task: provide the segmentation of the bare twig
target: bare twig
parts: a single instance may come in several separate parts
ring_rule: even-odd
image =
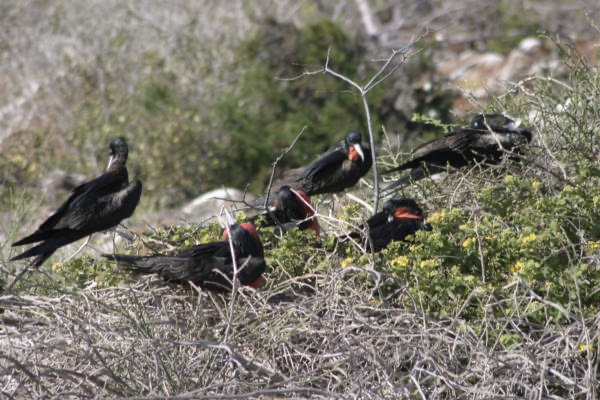
[[[264,208],[268,210],[268,205],[271,191],[274,178],[277,165],[282,158],[291,150],[297,141],[308,127],[304,126],[289,146],[283,149],[281,153],[272,164],[273,165],[269,181],[267,188],[265,201]]]
[[[379,178],[377,166],[377,158],[371,115],[367,97],[370,91],[382,82],[403,65],[408,57],[409,51],[419,39],[413,39],[409,45],[402,49],[398,50],[394,49],[391,54],[385,61],[382,66],[371,78],[367,83],[363,86],[330,68],[329,64],[331,48],[328,49],[327,56],[324,68],[324,72],[333,76],[345,82],[357,90],[361,97],[368,131],[372,160],[372,165],[374,181],[374,210],[377,211],[380,197],[379,186]],[[400,60],[395,60],[399,55],[403,55]]]

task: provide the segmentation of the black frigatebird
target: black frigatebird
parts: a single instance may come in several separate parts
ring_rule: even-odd
[[[409,235],[413,234],[419,230],[424,230],[428,231],[432,229],[430,224],[424,222],[424,216],[422,210],[413,199],[403,198],[394,198],[386,201],[383,206],[383,210],[375,214],[366,221],[366,227],[361,225],[359,231],[352,232],[348,236],[354,239],[361,240],[367,250],[379,251],[386,247],[392,241],[403,241]]]
[[[315,211],[307,194],[302,189],[293,189],[287,185],[282,185],[276,193],[274,202],[272,207],[270,207],[268,212],[263,213],[250,219],[251,221],[255,221],[259,217],[264,215],[267,225],[278,225],[282,228],[284,232],[290,228],[295,226],[302,230],[311,229],[315,232],[316,236],[320,237],[320,229]]]
[[[142,188],[142,183],[138,180],[129,183],[126,165],[128,154],[128,147],[124,137],[112,140],[109,146],[109,163],[105,173],[93,180],[78,186],[74,189],[67,200],[32,234],[12,244],[16,246],[41,242],[28,250],[12,258],[11,261],[35,257],[28,265],[38,267],[59,248],[97,232],[109,229],[116,226],[124,219],[132,215],[140,199]]]
[[[372,164],[371,147],[361,142],[362,136],[359,131],[350,131],[344,138],[306,167],[293,169],[285,171],[280,179],[273,183],[273,189],[286,185],[294,189],[300,189],[308,196],[326,193],[334,193],[342,191],[356,184],[369,170]],[[257,201],[264,201],[264,197]]]
[[[194,246],[175,255],[153,255],[143,256],[116,254],[104,254],[103,257],[124,263],[137,272],[148,274],[156,274],[160,276],[166,281],[176,283],[190,282],[198,286],[213,290],[223,291],[230,290],[234,274],[234,260],[238,269],[237,277],[242,285],[257,287],[262,283],[262,274],[266,268],[262,244],[254,225],[248,222],[234,224],[223,231],[223,241],[207,243]],[[232,249],[235,257],[232,257]]]
[[[386,187],[383,191],[388,191],[397,187],[403,186],[440,172],[446,171],[447,166],[458,168],[477,162],[482,162],[488,164],[496,164],[501,160],[506,152],[517,152],[533,138],[531,132],[523,128],[519,128],[520,120],[505,114],[479,114],[474,116],[469,127],[459,129],[422,145],[415,149],[411,159],[399,166],[383,172],[385,174],[397,171],[410,169],[411,171]]]

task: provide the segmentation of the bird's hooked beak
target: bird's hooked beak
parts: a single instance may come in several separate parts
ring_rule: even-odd
[[[109,154],[109,159],[108,164],[106,169],[108,170],[110,168],[116,157],[115,155],[111,154],[110,156]]]
[[[225,209],[224,211],[226,218],[227,222],[227,226],[230,226],[236,223],[236,221],[235,219],[229,211],[230,210]]]
[[[235,220],[231,214],[227,209],[224,209],[223,211],[225,215],[226,222],[224,228],[222,236],[223,241],[230,241],[229,230],[230,232],[230,227],[235,224]],[[221,227],[223,223],[222,219],[221,218],[220,221]]]
[[[514,121],[510,123],[505,125],[505,129],[512,131],[514,131],[518,130],[521,123],[521,120],[519,119],[515,119]]]
[[[505,129],[512,130],[517,130],[521,123],[522,122],[521,119],[513,117],[506,113],[502,113],[502,115],[506,117],[508,119],[512,121],[504,126]]]
[[[363,162],[364,162],[365,158],[364,157],[364,153],[360,144],[354,144],[352,146]]]

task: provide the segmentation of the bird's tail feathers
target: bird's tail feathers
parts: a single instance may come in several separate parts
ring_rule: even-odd
[[[119,254],[102,254],[102,257],[106,258],[113,261],[124,263],[130,266],[133,266],[137,264],[137,262],[142,260],[146,257],[142,256],[131,255]]]
[[[38,230],[32,234],[21,239],[11,244],[12,247],[39,242],[45,240],[54,236],[60,236],[60,230],[50,230],[42,231]]]
[[[177,265],[181,263],[181,258],[174,256],[163,255],[157,256],[143,256],[119,254],[102,254],[102,256],[110,260],[122,263],[125,268],[136,272],[149,274],[156,273],[169,279],[176,279],[170,275],[177,269]]]
[[[38,267],[42,265],[54,252],[59,246],[50,246],[47,242],[43,242],[14,257],[11,258],[10,261],[15,261],[36,256],[30,262],[30,266]]]

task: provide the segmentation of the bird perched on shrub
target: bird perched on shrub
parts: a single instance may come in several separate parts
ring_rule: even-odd
[[[424,222],[424,216],[422,210],[413,199],[402,198],[388,199],[383,206],[383,210],[375,214],[366,221],[366,226],[360,225],[360,231],[349,233],[349,237],[357,240],[361,240],[366,249],[377,252],[388,246],[391,241],[403,241],[409,235],[413,234],[419,230],[429,231],[432,229],[430,224]]]
[[[78,186],[73,190],[69,198],[32,234],[12,244],[16,246],[41,242],[28,250],[12,258],[11,261],[35,257],[28,265],[38,267],[59,248],[97,232],[115,227],[124,219],[129,217],[133,214],[140,199],[142,188],[142,183],[138,179],[130,183],[126,166],[128,155],[128,147],[124,138],[117,138],[109,143],[109,163],[105,173],[93,180]]]
[[[132,269],[140,273],[160,275],[167,282],[182,283],[189,282],[204,288],[221,291],[231,290],[234,274],[234,262],[237,269],[237,277],[242,285],[257,287],[262,283],[262,274],[266,269],[262,244],[254,225],[246,222],[239,224],[234,224],[224,230],[222,241],[207,243],[194,246],[175,255],[153,255],[143,256],[116,254],[103,254],[106,258],[127,264]]]
[[[409,184],[412,181],[417,181],[429,175],[445,171],[447,167],[459,168],[477,162],[482,162],[488,164],[496,164],[503,158],[505,153],[517,152],[530,142],[532,138],[531,132],[519,126],[521,121],[506,114],[479,114],[474,116],[469,127],[459,129],[422,145],[415,149],[410,160],[392,169],[383,172],[383,174],[409,169],[411,171],[386,187],[385,191]]]
[[[318,194],[339,192],[355,185],[371,168],[372,160],[370,149],[368,145],[362,143],[362,134],[357,131],[350,131],[343,139],[325,153],[320,156],[306,167],[286,171],[281,179],[272,186],[276,188],[285,185],[304,191],[309,197]]]
[[[270,207],[269,211],[252,218],[251,221],[255,221],[260,216],[264,216],[268,225],[280,225],[284,231],[296,226],[301,230],[312,229],[318,238],[320,235],[320,229],[315,210],[312,205],[309,198],[303,190],[299,189],[293,189],[286,185],[280,187],[276,194],[274,202],[272,207]]]

